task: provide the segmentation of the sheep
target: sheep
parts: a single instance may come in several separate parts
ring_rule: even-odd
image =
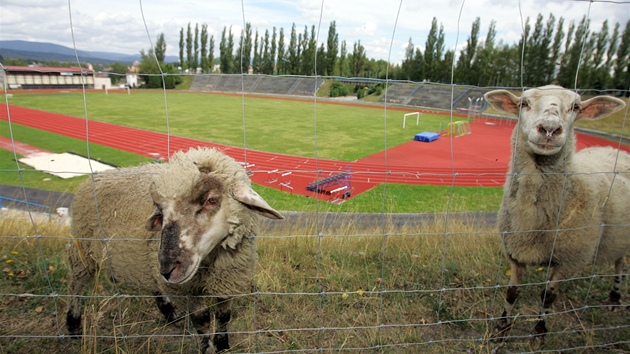
[[[215,149],[201,148],[175,153],[169,162],[164,164],[146,164],[94,175],[78,188],[71,207],[73,240],[67,247],[70,268],[68,280],[69,297],[66,321],[69,334],[78,338],[82,333],[80,296],[85,285],[92,281],[97,272],[103,273],[116,284],[132,285],[138,293],[155,295],[158,307],[169,323],[176,319],[175,308],[188,309],[195,328],[202,335],[201,351],[208,353],[229,349],[227,326],[231,316],[231,295],[251,290],[252,265],[257,259],[253,237],[258,233],[258,215],[273,219],[283,219],[282,215],[271,207],[252,188],[246,172],[239,163]],[[212,317],[201,295],[209,295],[216,299],[216,331],[214,335],[209,334]]]
[[[549,266],[549,280],[541,294],[542,308],[532,332],[532,345],[542,345],[547,332],[545,318],[559,291],[560,281],[580,271],[587,265],[613,261],[615,266],[615,282],[608,299],[612,305],[620,305],[619,287],[625,256],[630,249],[630,206],[630,154],[608,147],[592,147],[575,152],[574,122],[579,119],[597,120],[623,108],[625,104],[622,100],[608,96],[599,96],[583,101],[578,94],[558,86],[551,85],[527,90],[519,97],[505,90],[497,90],[486,93],[484,98],[496,109],[520,116],[511,138],[512,158],[504,188],[504,193],[498,217],[498,224],[502,240],[502,252],[510,262],[511,276],[507,290],[504,309],[493,330],[493,337],[497,340],[511,328],[513,307],[519,294],[521,281],[527,265]]]

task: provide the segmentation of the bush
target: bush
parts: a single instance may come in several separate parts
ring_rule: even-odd
[[[336,81],[332,83],[330,90],[330,97],[335,97],[346,96],[348,93],[348,88],[343,83]]]

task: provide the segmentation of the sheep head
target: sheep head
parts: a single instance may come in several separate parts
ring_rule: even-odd
[[[167,282],[177,284],[185,283],[194,277],[203,259],[213,250],[231,237],[238,237],[239,242],[242,237],[252,235],[234,235],[236,229],[241,222],[253,222],[249,214],[256,213],[272,219],[283,219],[282,215],[272,208],[252,188],[244,170],[237,162],[216,150],[208,149],[200,149],[174,155],[163,171],[155,176],[149,190],[154,206],[154,211],[145,224],[149,231],[161,231],[161,239],[158,255],[159,271]]]
[[[505,90],[498,90],[487,92],[484,96],[486,100],[496,108],[502,111],[513,114],[519,117],[519,125],[521,137],[526,143],[526,150],[531,153],[539,155],[554,155],[561,151],[568,139],[573,136],[572,128],[575,121],[579,119],[598,120],[626,106],[622,100],[609,96],[599,96],[583,101],[580,96],[574,92],[558,86],[551,85],[527,90],[519,97]]]

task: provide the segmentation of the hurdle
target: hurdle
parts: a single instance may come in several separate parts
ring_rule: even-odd
[[[468,121],[458,121],[454,122],[448,123],[446,129],[444,133],[445,136],[450,136],[459,137],[464,135],[471,134],[471,132],[470,125]]]
[[[275,170],[267,171],[267,180],[264,182],[271,184],[276,183],[278,180],[278,169],[273,169]]]
[[[341,204],[350,196],[350,192],[346,190],[348,190],[348,186],[347,185],[335,189],[330,191],[331,199],[331,203],[337,204]]]
[[[283,173],[280,175],[281,179],[279,186],[281,187],[281,191],[284,188],[289,189],[292,195],[293,191],[293,187],[291,186],[291,182],[292,170],[288,172]]]
[[[248,176],[250,176],[254,175],[254,171],[251,169],[256,166],[254,165],[256,164],[252,164],[244,162],[239,162],[244,169],[245,169]]]

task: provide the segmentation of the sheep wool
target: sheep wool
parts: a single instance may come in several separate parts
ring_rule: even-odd
[[[135,167],[127,167],[94,175],[79,187],[72,203],[72,231],[74,239],[67,247],[70,269],[68,284],[70,297],[67,314],[67,328],[71,335],[81,335],[81,305],[79,295],[99,270],[115,283],[125,285],[141,294],[157,294],[157,305],[168,321],[176,320],[175,309],[188,310],[198,333],[206,333],[202,338],[202,353],[229,349],[227,327],[231,312],[231,296],[251,290],[253,264],[257,258],[253,236],[258,233],[258,215],[279,220],[284,217],[267,204],[251,187],[251,182],[241,164],[216,149],[200,148],[175,153],[169,162],[164,164],[146,164]],[[212,316],[200,294],[217,296],[215,305],[216,329],[214,335],[209,334]]]

